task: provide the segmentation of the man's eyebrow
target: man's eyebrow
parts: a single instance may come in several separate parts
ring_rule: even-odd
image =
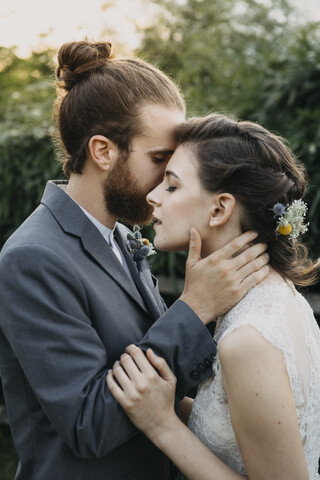
[[[172,155],[174,152],[174,150],[168,149],[158,148],[160,149],[154,149],[149,151],[150,154],[155,154]]]
[[[179,180],[180,180],[179,176],[175,173],[173,171],[167,170],[166,169],[165,175],[166,177],[173,176]]]

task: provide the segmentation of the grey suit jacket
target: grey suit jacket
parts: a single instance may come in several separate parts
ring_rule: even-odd
[[[167,311],[160,296],[155,280],[147,269],[140,276],[126,246],[126,227],[117,223],[116,237],[128,264],[132,278],[125,271],[99,231],[70,197],[53,182],[48,182],[41,204],[11,237],[2,250],[0,260],[0,371],[13,439],[20,461],[16,477],[20,480],[144,480],[166,480],[179,477],[179,473],[163,454],[140,432],[132,424],[107,389],[105,378],[107,371],[120,356],[128,344],[135,343],[145,349],[150,346],[167,360],[177,377],[177,400],[210,375],[212,360],[217,348],[207,329],[187,305],[179,300]]]

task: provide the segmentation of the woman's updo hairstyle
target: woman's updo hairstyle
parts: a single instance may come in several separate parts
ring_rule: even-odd
[[[277,221],[272,210],[273,206],[279,202],[285,205],[302,198],[305,192],[307,182],[304,168],[285,144],[283,139],[268,131],[260,125],[247,121],[236,122],[222,115],[213,114],[202,118],[192,118],[177,128],[176,137],[178,144],[189,147],[195,155],[199,169],[199,175],[203,188],[210,192],[219,193],[226,192],[231,193],[240,204],[243,211],[241,221],[242,231],[255,230],[260,234],[255,242],[267,242],[270,256],[270,264],[278,273],[292,281],[296,286],[301,287],[315,283],[317,279],[318,263],[314,264],[309,258],[306,246],[276,233]]]
[[[87,155],[87,148],[90,138],[95,135],[103,135],[113,141],[122,152],[126,153],[130,152],[130,145],[133,137],[142,133],[145,126],[141,122],[140,115],[141,109],[145,103],[159,104],[165,107],[185,111],[185,104],[182,96],[176,84],[159,70],[138,58],[117,58],[112,54],[112,44],[101,42],[94,43],[87,41],[80,41],[63,44],[58,53],[58,64],[56,70],[56,81],[57,99],[55,105],[55,117],[58,131],[57,143],[60,150],[64,173],[69,177],[71,173],[81,174]]]

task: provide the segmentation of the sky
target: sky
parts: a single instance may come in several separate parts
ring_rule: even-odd
[[[103,9],[103,5],[107,4],[109,0],[89,0],[85,2],[80,0],[11,0],[7,2],[0,0],[0,45],[7,47],[15,45],[18,47],[17,53],[22,56],[27,56],[31,49],[49,45],[56,47],[67,41],[76,40],[81,40],[86,36],[94,40],[100,40],[102,35],[112,30],[112,39],[128,45],[133,49],[138,46],[139,38],[135,32],[135,22],[140,26],[145,26],[152,14],[152,5],[146,0],[117,0],[108,3],[117,4],[114,8]]]
[[[28,56],[31,50],[49,46],[57,48],[64,42],[74,40],[81,40],[86,36],[93,40],[107,39],[127,45],[130,51],[139,45],[139,38],[135,31],[135,25],[146,26],[155,13],[153,5],[147,0],[114,0],[116,7],[103,9],[102,4],[107,4],[109,0],[88,0],[84,2],[80,0],[11,0],[7,2],[0,0],[0,45],[7,47],[17,45],[17,54],[21,56]],[[301,17],[312,20],[320,20],[320,0],[294,0],[301,13]]]

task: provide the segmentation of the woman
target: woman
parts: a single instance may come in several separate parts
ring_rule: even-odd
[[[301,200],[307,186],[303,169],[280,138],[252,122],[236,122],[218,114],[199,119],[191,119],[177,130],[178,147],[168,164],[163,182],[147,196],[148,201],[154,208],[155,246],[162,250],[176,251],[187,248],[189,227],[196,227],[202,239],[202,256],[208,255],[248,228],[259,232],[258,240],[267,243],[270,256],[270,273],[261,284],[251,289],[244,299],[217,321],[215,336],[218,343],[218,354],[214,362],[212,377],[200,386],[195,401],[186,398],[181,405],[183,419],[189,418],[189,431],[174,412],[174,376],[163,360],[148,349],[147,357],[136,347],[131,345],[107,376],[108,387],[131,419],[190,479],[203,480],[211,479],[292,480],[319,479],[318,471],[320,427],[320,333],[310,307],[294,287],[306,287],[316,281],[318,265],[308,259],[306,249],[297,239],[307,228],[304,222],[306,206]]]

